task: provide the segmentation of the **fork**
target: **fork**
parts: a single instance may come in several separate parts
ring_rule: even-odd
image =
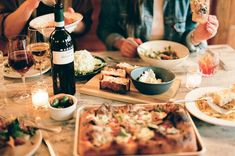
[[[210,107],[217,112],[221,114],[227,115],[231,113],[235,112],[235,109],[227,110],[215,104],[214,103],[212,98],[210,97],[206,97],[208,98],[207,102]]]

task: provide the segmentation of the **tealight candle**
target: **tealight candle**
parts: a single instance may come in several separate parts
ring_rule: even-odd
[[[197,67],[193,67],[192,69],[192,67],[187,70],[186,82],[186,86],[188,89],[192,89],[200,86],[202,79],[201,73],[199,71]]]
[[[36,87],[32,92],[32,102],[33,106],[37,108],[40,107],[47,107],[48,103],[48,99],[49,99],[48,93],[46,89],[40,88],[37,89]]]

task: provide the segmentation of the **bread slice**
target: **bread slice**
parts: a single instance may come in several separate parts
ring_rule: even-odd
[[[234,100],[235,100],[235,93],[228,89],[224,89],[226,90],[223,90],[216,92],[212,94],[213,100],[214,103],[222,107],[223,106],[229,103]]]
[[[125,78],[126,76],[126,71],[123,69],[118,69],[111,67],[105,67],[101,72],[102,75],[110,76],[119,77]]]
[[[138,67],[140,67],[135,65],[134,66],[128,63],[124,62],[121,62],[117,64],[116,67],[122,69],[123,69],[129,74],[130,74],[132,70]]]
[[[102,75],[102,77],[100,81],[100,89],[106,90],[110,90],[110,91],[122,94],[126,94],[129,90],[130,92],[130,80],[128,78],[116,77],[104,75]]]

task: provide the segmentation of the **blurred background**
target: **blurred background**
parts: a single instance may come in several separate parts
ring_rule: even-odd
[[[220,26],[219,27],[217,35],[215,37],[208,41],[209,44],[228,44],[235,49],[235,0],[210,0],[211,4],[210,10],[211,14],[216,15],[219,21]],[[91,30],[85,35],[77,40],[76,43],[80,50],[81,49],[86,49],[90,51],[101,51],[105,50],[105,46],[103,44],[98,38],[96,35],[96,30],[100,8],[100,4],[101,0],[92,0],[92,1],[94,8],[93,17],[92,15],[93,22]],[[6,47],[6,43],[0,41],[0,50],[4,50]]]
[[[234,48],[235,50],[235,1],[233,0],[211,0],[211,11],[210,9],[211,14],[212,14],[216,15],[219,21],[219,27],[217,35],[212,39],[209,42],[209,44],[228,44]]]

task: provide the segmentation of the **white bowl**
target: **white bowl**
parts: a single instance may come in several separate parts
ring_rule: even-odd
[[[35,18],[29,23],[30,27],[31,27],[38,30],[41,33],[47,38],[49,38],[50,34],[53,32],[54,28],[55,27],[51,27],[47,28],[45,27],[50,23],[54,21],[54,13],[50,13],[50,14],[43,15]],[[77,25],[83,18],[83,17],[80,13],[76,13],[64,12],[64,16],[70,18],[74,19],[74,22],[70,24],[66,25],[65,24],[65,28],[68,32],[72,33],[70,32],[74,31]]]
[[[60,93],[62,94],[58,94],[50,98],[49,103],[49,109],[51,118],[55,120],[60,121],[67,120],[73,117],[74,112],[76,109],[77,102],[77,98],[74,96],[67,94]],[[56,108],[51,106],[51,104],[55,98],[61,99],[59,98],[65,97],[63,96],[67,96],[73,100],[73,104],[71,106],[64,108]]]
[[[170,41],[161,40],[158,40],[154,41],[149,41],[142,44],[137,48],[138,54],[142,60],[148,63],[153,66],[165,68],[169,69],[173,69],[176,66],[180,64],[185,60],[187,59],[189,55],[189,51],[187,47],[179,43],[174,42]],[[145,56],[144,52],[149,50],[154,51],[163,51],[164,49],[165,48],[169,46],[171,46],[171,49],[175,51],[176,52],[179,59],[167,60],[160,60],[148,57],[149,56]]]

